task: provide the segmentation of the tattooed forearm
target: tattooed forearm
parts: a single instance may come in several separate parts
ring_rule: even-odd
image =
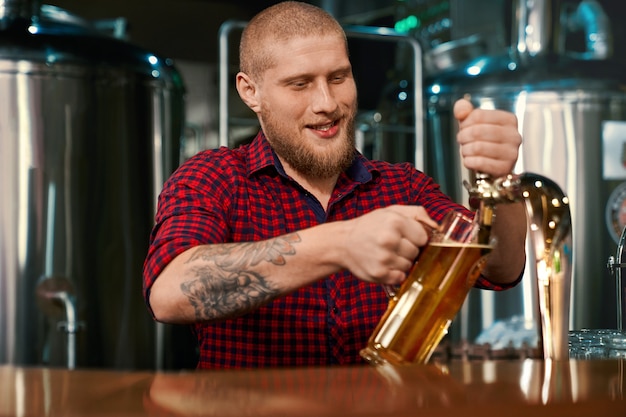
[[[250,271],[245,271],[218,276],[208,268],[195,269],[198,279],[181,284],[181,289],[193,307],[198,320],[207,320],[230,317],[245,313],[269,301],[278,294],[278,291],[269,287],[263,277]]]
[[[264,261],[277,265],[283,265],[287,262],[285,256],[295,254],[295,248],[293,244],[299,242],[300,238],[297,233],[287,235],[261,242],[203,246],[198,248],[186,263],[191,264],[198,261],[203,261],[202,266],[191,267],[196,279],[181,284],[181,289],[193,307],[198,320],[208,320],[235,316],[254,309],[268,302],[280,293],[278,289],[271,286],[260,272],[250,269]]]
[[[301,239],[297,233],[293,233],[265,241],[257,242],[233,243],[231,244],[203,246],[197,249],[187,263],[193,262],[199,259],[206,261],[212,261],[221,268],[231,271],[245,269],[249,267],[258,265],[262,260],[278,265],[283,265],[286,261],[284,255],[295,255],[295,248],[292,243],[298,243]]]

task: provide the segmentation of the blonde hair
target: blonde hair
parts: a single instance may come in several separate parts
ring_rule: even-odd
[[[345,33],[337,20],[321,8],[303,2],[291,1],[286,1],[266,8],[250,20],[244,30],[241,38],[239,52],[240,70],[255,79],[274,64],[272,50],[278,43],[297,38],[316,36],[323,37],[336,35],[343,38],[347,48],[347,42]]]

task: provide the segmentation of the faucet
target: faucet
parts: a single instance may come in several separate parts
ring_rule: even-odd
[[[607,265],[612,275],[614,275],[616,279],[617,309],[617,328],[622,332],[626,331],[624,320],[626,316],[626,281],[622,275],[623,268],[626,268],[626,255],[625,251],[626,241],[626,227],[624,227],[620,237],[615,256],[610,256]]]
[[[65,320],[57,322],[57,330],[65,332],[67,338],[66,343],[66,351],[67,369],[76,369],[76,333],[84,327],[84,323],[78,320],[75,297],[72,283],[67,278],[60,276],[44,276],[37,285],[36,292],[37,301],[43,313],[51,317],[64,316]]]
[[[537,297],[539,310],[537,318],[537,324],[540,331],[539,338],[544,359],[564,360],[568,358],[568,331],[570,300],[572,255],[571,234],[571,216],[568,198],[557,184],[545,177],[534,173],[513,174],[495,179],[480,173],[473,173],[469,176],[473,181],[463,183],[470,193],[469,205],[478,210],[480,222],[490,227],[495,205],[523,201],[526,210],[529,231],[528,236],[532,249],[529,255],[535,267],[531,273],[537,281]]]

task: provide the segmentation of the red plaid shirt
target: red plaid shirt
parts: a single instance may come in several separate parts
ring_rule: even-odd
[[[339,177],[327,211],[299,185],[288,178],[263,135],[259,134],[252,143],[235,149],[223,148],[201,152],[184,163],[165,184],[159,199],[159,208],[144,269],[144,295],[147,303],[151,285],[167,264],[180,253],[193,246],[211,243],[260,241],[327,222],[350,219],[378,208],[396,204],[414,204],[424,206],[430,216],[439,221],[449,209],[465,210],[442,193],[433,180],[407,163],[397,164],[368,160],[361,155],[357,156],[352,166]],[[382,286],[357,279],[347,271],[342,271],[277,299],[255,311],[238,318],[194,325],[200,351],[198,368],[218,368],[350,364],[363,362],[359,354],[387,306],[388,300]],[[502,289],[481,278],[476,286],[497,290]]]

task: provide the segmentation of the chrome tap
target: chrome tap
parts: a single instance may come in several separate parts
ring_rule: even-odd
[[[36,288],[36,295],[39,306],[44,314],[51,317],[63,317],[66,319],[57,323],[57,330],[65,332],[67,337],[66,346],[67,369],[76,369],[76,334],[84,328],[84,323],[78,320],[78,316],[77,311],[73,285],[69,279],[61,276],[52,276],[50,277],[42,277]]]
[[[481,221],[491,225],[494,207],[498,204],[522,201],[526,209],[529,231],[528,236],[532,249],[529,257],[535,266],[534,275],[537,281],[538,319],[538,328],[542,330],[539,335],[544,358],[559,360],[568,358],[568,332],[571,280],[572,251],[571,240],[571,217],[568,198],[556,183],[541,175],[530,173],[494,178],[481,174],[474,174],[473,183],[465,181],[464,185],[468,189],[470,197],[470,206],[478,210]]]
[[[623,268],[626,268],[626,226],[622,232],[617,248],[615,257],[611,256],[609,257],[607,266],[616,279],[617,311],[617,328],[622,332],[626,331],[624,320],[626,316],[626,281],[622,275]]]

